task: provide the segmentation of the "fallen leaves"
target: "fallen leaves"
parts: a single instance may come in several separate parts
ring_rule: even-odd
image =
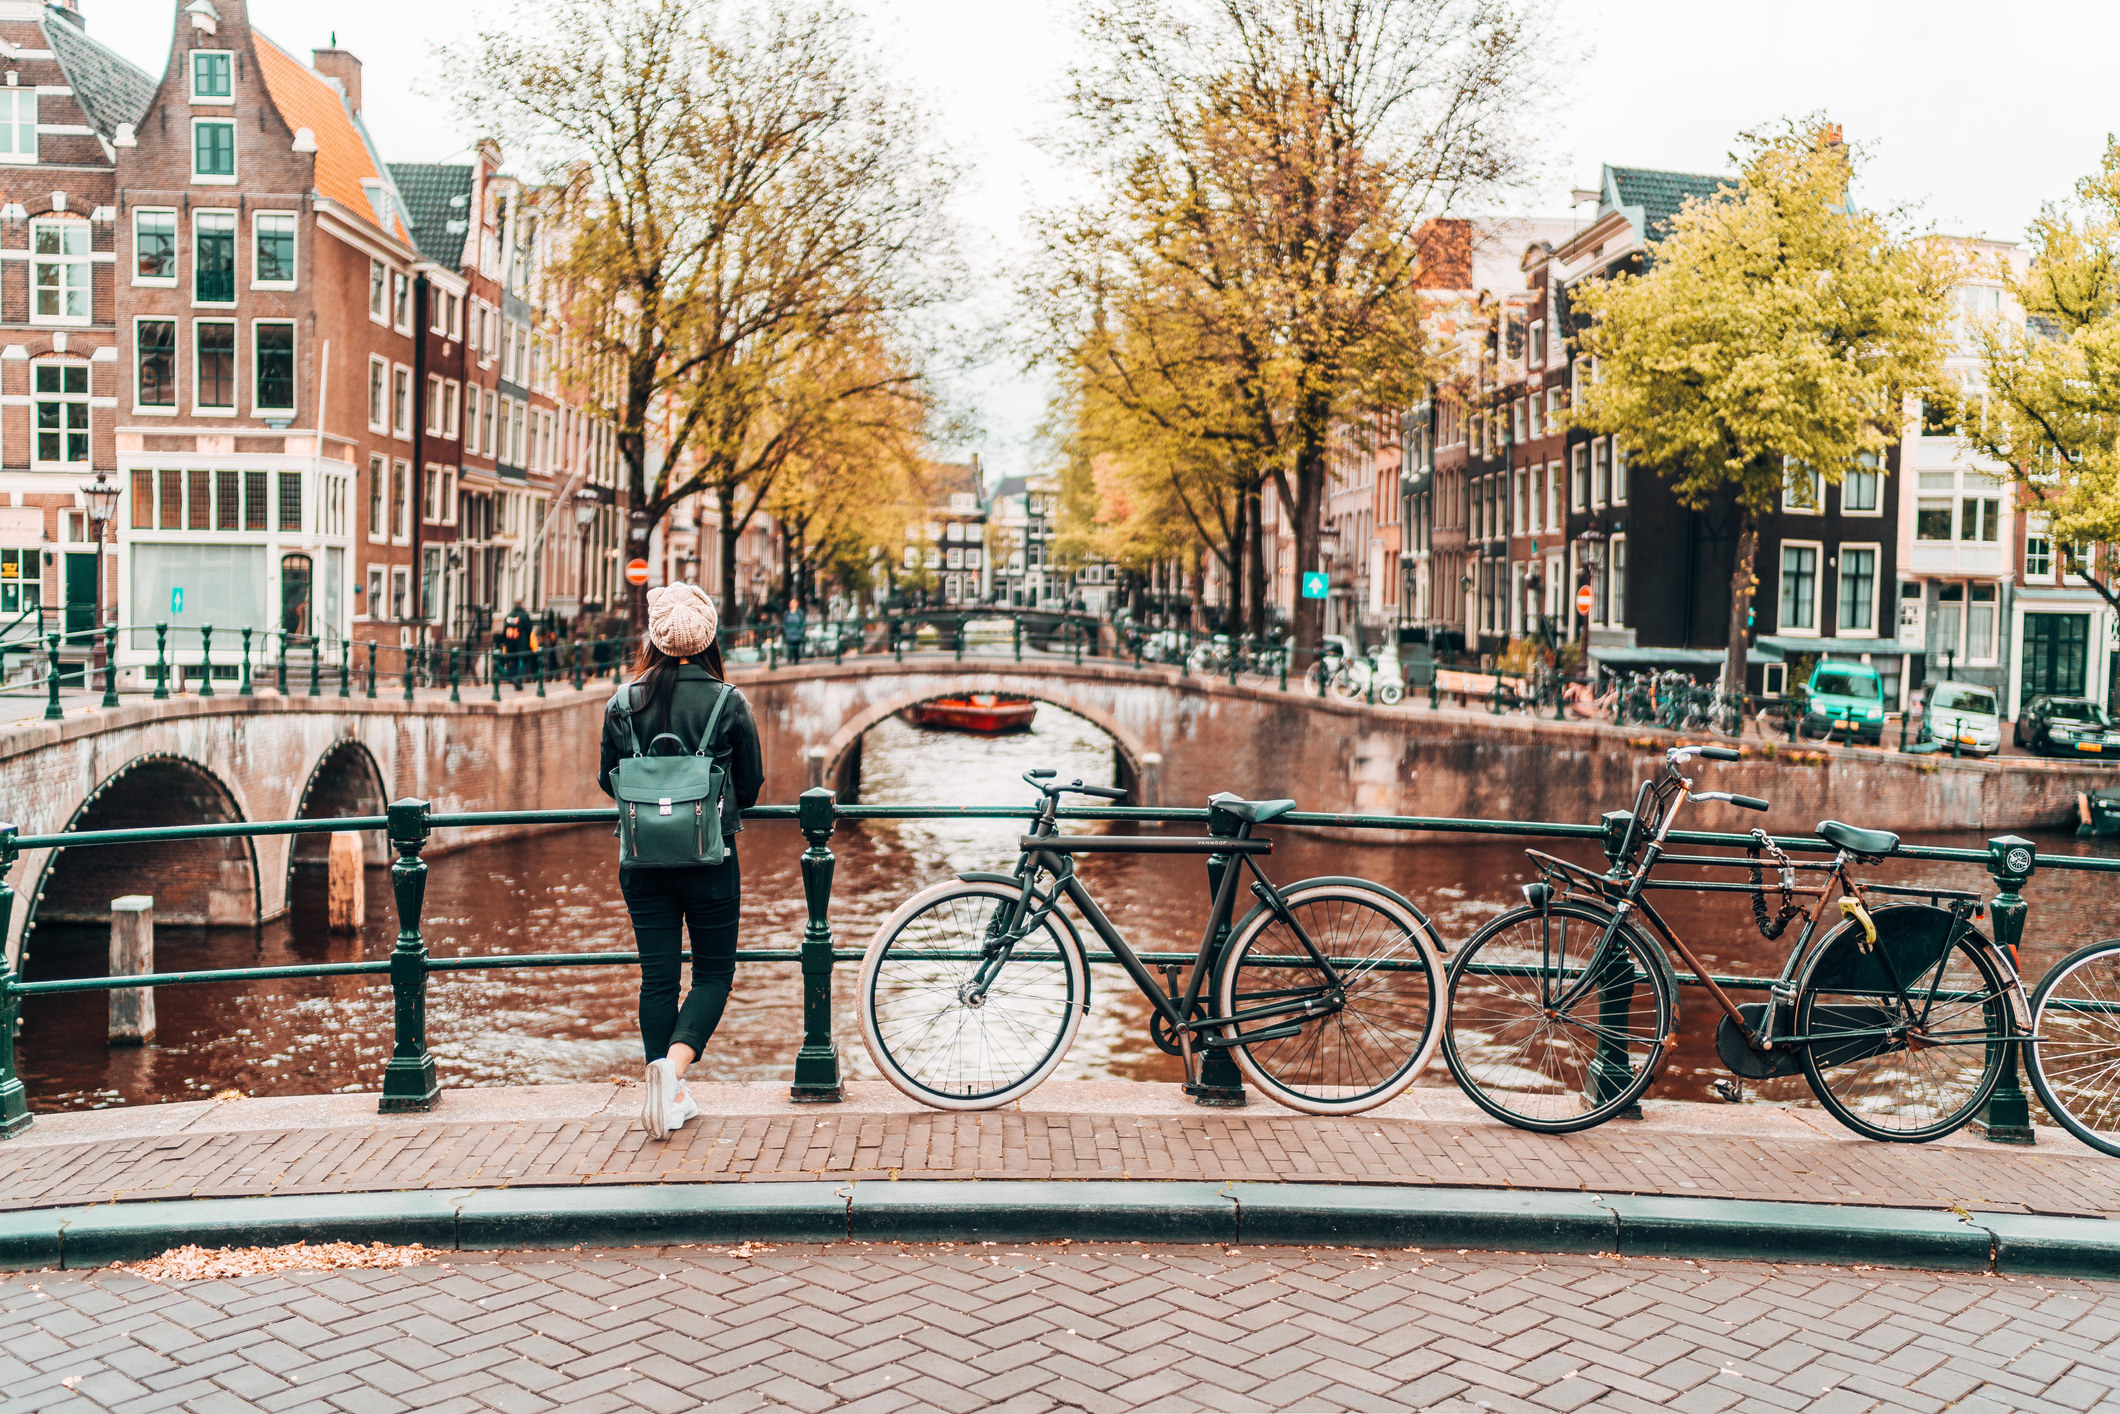
[[[295,1270],[368,1269],[394,1268],[435,1261],[439,1253],[420,1244],[398,1246],[381,1243],[328,1242],[311,1245],[305,1241],[282,1246],[208,1249],[193,1245],[174,1248],[143,1262],[114,1264],[111,1270],[157,1282],[223,1279]]]

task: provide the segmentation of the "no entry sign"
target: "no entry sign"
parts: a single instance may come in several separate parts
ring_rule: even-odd
[[[645,584],[649,577],[649,568],[645,559],[633,559],[626,565],[625,576],[629,583],[636,586]]]
[[[1590,586],[1586,584],[1579,588],[1575,598],[1575,606],[1577,614],[1586,615],[1590,613],[1592,606],[1592,591]]]

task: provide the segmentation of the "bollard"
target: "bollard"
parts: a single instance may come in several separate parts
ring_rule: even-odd
[[[963,661],[965,642],[965,621],[960,618],[955,627],[955,661],[960,663]]]
[[[332,932],[358,932],[365,923],[364,855],[361,836],[358,832],[340,831],[329,835],[327,862],[327,927]]]
[[[459,693],[459,648],[452,646],[449,650],[449,669],[450,703],[457,703],[461,701]],[[580,688],[579,672],[577,663],[575,686]]]
[[[1083,659],[1083,641],[1086,635],[1082,625],[1076,624],[1074,661],[1076,666],[1081,666]]]
[[[45,720],[56,720],[64,717],[60,701],[60,671],[59,656],[60,634],[54,633],[48,636],[48,700],[44,715]]]
[[[212,627],[210,624],[201,627],[201,644],[202,648],[200,697],[209,697],[214,695],[210,654]]]
[[[391,867],[391,881],[401,929],[389,961],[394,1000],[395,1045],[384,1072],[379,1112],[386,1114],[430,1110],[439,1091],[435,1064],[428,1050],[425,1027],[426,948],[419,929],[427,867],[420,856],[430,834],[428,801],[410,798],[392,802],[387,808],[389,842],[399,856]]]
[[[492,687],[492,701],[497,702],[502,701],[501,686],[501,659],[498,649],[487,650],[488,669]]]
[[[247,697],[255,695],[251,667],[252,627],[246,626],[241,630],[242,642],[242,660],[240,682],[238,695]]]
[[[543,699],[546,695],[545,686],[544,661],[542,649],[533,655],[535,660],[533,667],[535,678],[535,696]]]
[[[1373,666],[1366,676],[1366,683],[1365,694],[1367,705],[1375,706],[1376,702],[1376,679],[1379,671]]]
[[[1247,1101],[1240,1074],[1225,1046],[1201,1051],[1197,1082],[1188,1081],[1184,1088],[1197,1105],[1205,1107],[1244,1107]],[[1207,856],[1207,868],[1211,899],[1219,895],[1226,870],[1234,866],[1234,860],[1228,855],[1215,854]],[[1219,837],[1234,836],[1239,822],[1219,809],[1210,807],[1208,822],[1209,834]],[[1230,929],[1226,922],[1218,931],[1208,965],[1210,977],[1219,971],[1223,950],[1227,945]]]
[[[26,1090],[16,1071],[14,1046],[19,1005],[14,976],[4,944],[10,925],[15,893],[6,880],[17,859],[17,826],[0,821],[0,1140],[12,1137],[28,1129],[34,1121],[26,1105]]]
[[[2013,834],[1990,838],[1987,865],[1999,891],[1990,904],[1996,943],[2017,966],[2028,905],[2020,891],[2036,870],[2036,852],[2032,841]],[[1990,1142],[2019,1145],[2035,1144],[2028,1100],[2019,1076],[2017,1047],[2007,1047],[2003,1057],[2001,1077],[1975,1126]]]
[[[342,699],[351,698],[351,670],[350,666],[351,652],[351,641],[341,639],[341,657],[338,696]]]
[[[831,1024],[833,951],[828,912],[835,862],[829,847],[837,809],[831,791],[818,787],[805,790],[798,800],[798,824],[809,846],[799,858],[808,915],[801,950],[803,989],[804,1038],[797,1055],[790,1099],[802,1103],[838,1102],[843,1098],[838,1055]]]
[[[402,700],[411,703],[414,699],[413,655],[409,646],[401,647],[401,664]]]
[[[1019,616],[1012,620],[1013,626],[1013,650],[1014,660],[1019,663],[1022,661],[1022,622]]]
[[[105,675],[105,689],[100,706],[108,708],[119,706],[116,683],[117,664],[116,663],[118,626],[114,623],[106,626],[105,637],[106,670]]]
[[[366,696],[370,700],[376,699],[376,666],[377,644],[372,639],[367,645],[368,654]]]
[[[166,638],[168,626],[166,623],[156,623],[157,641],[157,661],[155,671],[155,687],[151,697],[155,700],[165,700],[169,697],[166,655]]]
[[[109,974],[112,978],[146,974],[154,971],[154,899],[147,895],[128,895],[113,900],[109,949]],[[152,1042],[157,1034],[153,988],[128,987],[111,989],[108,995],[108,1042],[113,1045],[137,1045]]]
[[[890,625],[892,650],[897,663],[902,664],[904,655],[903,640],[899,624],[894,620]]]
[[[287,649],[287,635],[282,630],[278,635],[278,646],[276,680],[276,690],[281,697],[288,696]]]
[[[1276,653],[1278,668],[1279,690],[1284,693],[1288,690],[1288,664],[1289,652],[1284,648]]]
[[[320,640],[311,636],[311,669],[308,695],[313,698],[321,696],[321,679]]]
[[[1440,668],[1432,665],[1429,689],[1430,706],[1432,711],[1440,711]]]

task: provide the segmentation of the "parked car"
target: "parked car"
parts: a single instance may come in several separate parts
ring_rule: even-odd
[[[1927,691],[1925,726],[1930,737],[1947,749],[1953,745],[1976,754],[1991,755],[1999,751],[2001,732],[1998,706],[1993,688],[1971,683],[1941,681],[1931,685]]]
[[[1873,666],[1859,663],[1830,661],[1817,664],[1808,683],[1808,704],[1802,727],[1805,738],[1822,741],[1837,736],[1844,740],[1880,745],[1883,731],[1883,689],[1881,677]]]
[[[2016,744],[2037,754],[2093,755],[2120,757],[2120,725],[2116,725],[2097,702],[2081,698],[2040,695],[2027,700],[2016,722],[2013,735]]]

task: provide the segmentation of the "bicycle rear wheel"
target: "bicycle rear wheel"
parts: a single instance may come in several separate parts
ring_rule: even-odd
[[[1237,1022],[1222,1034],[1261,1033],[1299,1023],[1294,1034],[1252,1040],[1229,1048],[1237,1066],[1255,1087],[1284,1105],[1312,1114],[1352,1114],[1384,1103],[1404,1090],[1431,1058],[1438,1040],[1437,1007],[1443,972],[1429,924],[1392,895],[1356,880],[1312,880],[1281,891],[1290,914],[1336,974],[1345,1002],[1319,1014],[1286,1013]],[[1215,985],[1218,1015],[1227,1018],[1302,1001],[1329,1007],[1332,983],[1280,914],[1263,907],[1229,940]]]
[[[2106,1154],[2120,1157],[2120,939],[2089,944],[2056,964],[2036,990],[2031,1005],[2033,1034],[2042,1039],[2028,1049],[2033,1087],[2050,1115],[2079,1140]]]
[[[1597,955],[1611,915],[1579,903],[1563,901],[1545,910],[1519,906],[1488,923],[1453,959],[1449,971],[1449,1006],[1443,1041],[1445,1060],[1463,1092],[1483,1109],[1505,1123],[1543,1133],[1565,1133],[1592,1127],[1632,1106],[1651,1084],[1674,1028],[1675,1002],[1666,964],[1654,945],[1629,924],[1619,924],[1610,951]],[[1595,960],[1598,968],[1585,987],[1585,966]]]
[[[859,986],[864,1041],[880,1072],[900,1091],[928,1106],[980,1110],[1005,1104],[1034,1088],[1059,1064],[1079,1029],[1089,996],[1085,960],[1071,929],[1049,916],[1019,941],[982,991],[974,980],[995,942],[1015,923],[1019,892],[1008,885],[950,881],[917,893],[878,928],[864,957]]]
[[[1950,1134],[1975,1117],[1997,1085],[2013,1034],[2007,990],[2011,984],[1986,941],[1970,931],[1949,942],[1950,913],[1927,905],[1901,905],[1876,911],[1877,944],[1865,950],[1860,925],[1849,921],[1819,946],[1800,985],[1793,1024],[1803,1044],[1804,1073],[1821,1105],[1848,1127],[1872,1139],[1920,1143]]]

